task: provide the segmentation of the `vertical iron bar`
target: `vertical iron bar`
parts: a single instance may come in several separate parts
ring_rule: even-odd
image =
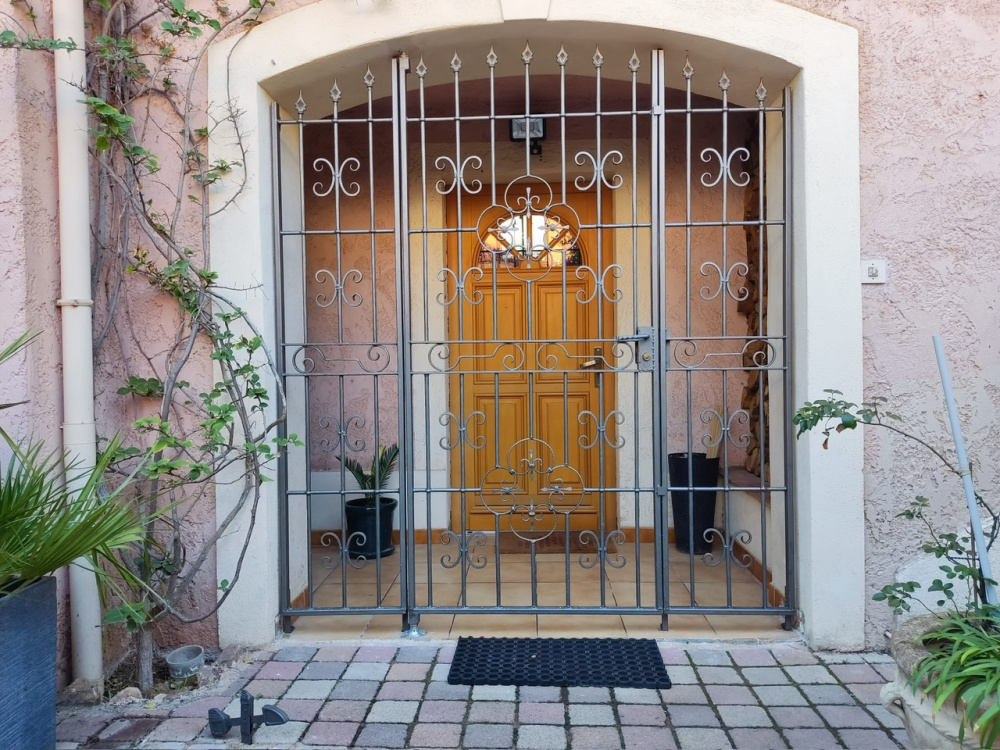
[[[790,363],[789,348],[795,326],[792,314],[791,281],[793,277],[793,253],[791,233],[793,212],[792,189],[792,163],[793,151],[792,128],[792,92],[790,86],[783,90],[782,107],[783,145],[783,205],[782,228],[783,250],[782,254],[783,292],[783,334],[782,356],[784,387],[784,412],[782,421],[784,426],[785,500],[785,547],[786,565],[785,604],[794,613],[785,616],[783,625],[786,630],[792,630],[796,618],[795,611],[797,606],[796,595],[795,527],[794,468],[792,457],[794,442],[791,415],[794,409]]]
[[[664,345],[665,325],[664,311],[665,275],[665,175],[664,56],[663,50],[658,49],[651,52],[650,214],[651,317],[654,332],[653,359],[656,366],[652,376],[652,414],[654,510],[656,534],[655,553],[657,590],[656,603],[661,612],[661,628],[667,630],[667,611],[669,607],[669,576],[666,567],[667,520],[665,500],[665,447],[667,420],[666,385],[665,381],[666,353]]]
[[[411,366],[409,219],[407,153],[406,76],[409,69],[409,58],[404,52],[392,60],[392,79],[394,190],[395,225],[394,235],[397,251],[395,280],[396,284],[396,325],[398,401],[398,429],[400,449],[400,522],[402,546],[400,580],[404,631],[415,632],[420,618],[415,612],[415,559],[413,517],[413,430]]]

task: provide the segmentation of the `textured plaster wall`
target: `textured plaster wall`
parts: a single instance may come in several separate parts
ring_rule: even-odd
[[[17,440],[43,441],[52,449],[59,447],[61,408],[59,336],[59,316],[54,303],[58,295],[58,265],[54,254],[57,247],[54,109],[51,93],[53,71],[51,60],[45,55],[6,50],[0,52],[0,110],[6,114],[0,120],[0,149],[4,155],[0,182],[0,349],[29,328],[40,335],[27,350],[0,370],[0,403],[25,401],[29,403],[0,412],[0,425]],[[69,646],[68,580],[64,570],[58,574],[58,678],[61,686],[69,680]],[[0,447],[0,459],[5,465],[10,452]]]
[[[1000,4],[990,0],[941,3],[930,0],[819,0],[790,3],[858,28],[860,42],[862,257],[888,259],[888,284],[863,288],[865,396],[886,395],[911,428],[935,444],[952,450],[931,338],[935,332],[944,336],[977,489],[995,504],[1000,463],[995,450],[1000,438],[1000,218],[1000,81],[995,74],[1000,68]],[[894,517],[918,493],[929,497],[942,530],[955,530],[968,524],[961,483],[937,468],[926,452],[873,428],[861,435],[839,435],[832,441],[865,440],[866,589],[868,597],[891,580],[900,562],[912,557],[923,536],[915,525]],[[884,647],[882,633],[892,622],[887,606],[869,601],[866,612],[866,640],[869,647]]]

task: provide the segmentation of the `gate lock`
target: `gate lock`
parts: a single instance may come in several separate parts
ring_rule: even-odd
[[[654,347],[654,334],[656,329],[651,326],[638,326],[634,335],[622,336],[617,337],[616,341],[624,343],[635,343],[636,351],[636,363],[638,371],[646,372],[655,370],[656,364],[656,357]]]

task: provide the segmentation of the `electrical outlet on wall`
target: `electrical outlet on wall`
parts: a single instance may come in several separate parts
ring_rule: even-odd
[[[877,260],[861,260],[861,284],[883,284],[887,282],[887,261],[882,258]]]

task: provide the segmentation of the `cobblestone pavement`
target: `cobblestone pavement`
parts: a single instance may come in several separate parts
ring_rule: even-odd
[[[447,676],[455,642],[424,643],[404,640],[360,643],[337,642],[306,646],[283,641],[246,668],[237,682],[178,701],[113,706],[60,708],[57,749],[130,748],[177,750],[242,747],[236,728],[226,738],[214,739],[207,730],[207,709],[223,708],[231,715],[239,714],[238,690],[244,686],[263,703],[277,703],[292,720],[283,726],[259,728],[254,737],[254,748],[520,748],[537,750],[639,748],[671,749],[750,748],[856,748],[866,750],[909,747],[900,721],[880,706],[879,689],[894,676],[895,664],[884,654],[815,653],[798,644],[728,645],[660,641],[660,649],[674,686],[669,690],[448,685]]]

